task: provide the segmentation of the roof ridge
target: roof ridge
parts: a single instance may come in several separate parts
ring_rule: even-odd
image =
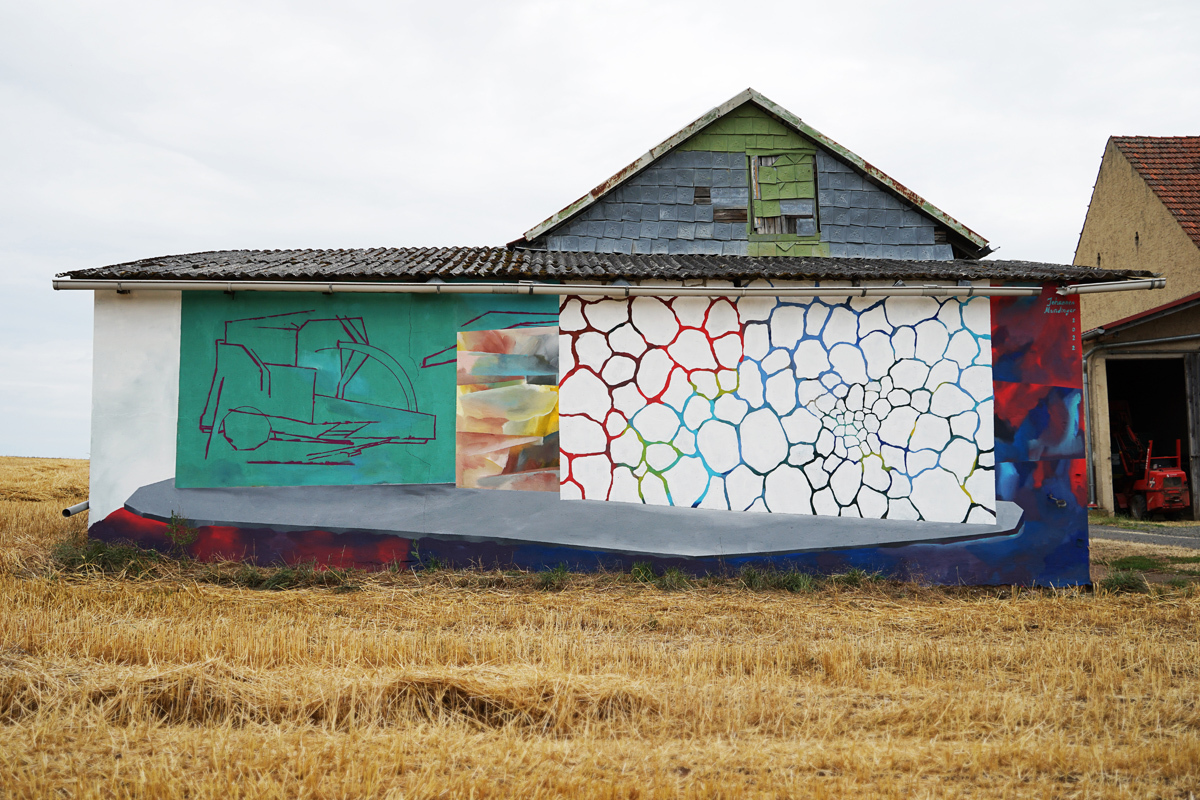
[[[1200,135],[1179,135],[1163,136],[1141,135],[1113,135],[1109,138],[1116,140],[1193,140],[1200,140]]]

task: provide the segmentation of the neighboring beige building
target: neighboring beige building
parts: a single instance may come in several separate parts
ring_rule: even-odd
[[[1154,439],[1154,454],[1174,454],[1176,439],[1180,440],[1184,468],[1191,477],[1200,474],[1200,137],[1112,137],[1108,141],[1073,263],[1081,265],[1149,270],[1167,277],[1166,290],[1083,295],[1080,322],[1084,332],[1085,399],[1094,503],[1110,511],[1118,508],[1123,474],[1111,439],[1114,426],[1131,426],[1142,440]],[[1193,514],[1200,519],[1200,493],[1193,491]]]

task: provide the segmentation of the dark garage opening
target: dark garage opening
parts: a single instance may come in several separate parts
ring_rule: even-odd
[[[1188,477],[1188,487],[1194,486],[1188,456],[1189,451],[1185,365],[1183,358],[1137,359],[1110,358],[1106,360],[1114,493],[1124,492],[1126,477],[1119,455],[1120,431],[1128,422],[1143,446],[1153,440],[1153,456],[1175,456],[1175,440],[1179,440],[1183,456],[1181,465]]]

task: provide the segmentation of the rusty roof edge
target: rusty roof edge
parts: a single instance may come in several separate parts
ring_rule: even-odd
[[[593,204],[611,190],[635,175],[660,157],[688,139],[695,133],[751,99],[758,93],[749,87],[724,103],[711,109],[660,143],[594,188],[590,192],[549,217],[523,234],[524,241],[532,240]]]
[[[855,153],[809,125],[791,112],[750,88],[751,99],[763,108],[849,162],[889,189],[933,218],[950,227],[957,233],[981,249],[989,250],[988,240],[929,202]]]

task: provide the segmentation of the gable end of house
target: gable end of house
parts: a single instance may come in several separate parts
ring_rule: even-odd
[[[554,251],[670,255],[857,257],[924,260],[977,259],[990,252],[987,241],[876,168],[751,89],[685,127],[583,197],[535,227],[510,246]]]

